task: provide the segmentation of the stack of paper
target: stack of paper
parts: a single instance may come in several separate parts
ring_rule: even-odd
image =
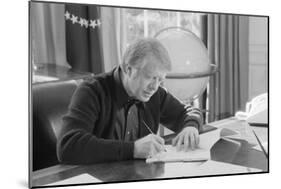
[[[201,161],[210,159],[210,151],[203,149],[199,149],[186,151],[180,150],[182,151],[177,151],[175,147],[170,145],[165,145],[166,151],[166,152],[159,153],[152,157],[147,159],[146,162],[147,163],[160,162],[171,162],[190,161]]]
[[[216,130],[205,133],[200,135],[200,141],[199,146],[198,148],[194,150],[190,150],[186,151],[182,150],[178,151],[174,146],[169,145],[165,145],[166,151],[167,152],[162,152],[157,154],[152,157],[146,159],[146,163],[161,162],[180,162],[180,161],[184,162],[189,161],[200,161],[209,160],[210,158],[210,150],[215,143],[220,139],[221,129],[216,129]]]

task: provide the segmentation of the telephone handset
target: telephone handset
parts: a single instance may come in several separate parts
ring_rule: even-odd
[[[265,126],[269,125],[268,124],[268,95],[269,94],[265,93],[254,98],[249,102],[246,105],[246,112],[237,112],[235,115],[238,119],[242,120],[246,120],[250,125]]]

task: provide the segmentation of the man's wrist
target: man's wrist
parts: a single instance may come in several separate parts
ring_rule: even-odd
[[[198,131],[199,129],[199,123],[197,121],[193,120],[190,120],[184,124],[183,129],[187,127],[195,127]]]

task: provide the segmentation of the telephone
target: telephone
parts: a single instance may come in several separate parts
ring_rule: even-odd
[[[264,93],[254,98],[249,102],[246,105],[246,112],[242,112],[240,111],[235,114],[236,117],[241,120],[246,120],[250,125],[263,126],[267,126],[268,124],[268,94],[266,93]]]

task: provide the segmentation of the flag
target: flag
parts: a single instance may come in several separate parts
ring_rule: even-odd
[[[66,4],[64,17],[65,15],[66,48],[66,52],[67,60],[71,67],[73,71],[90,72],[97,74],[104,71],[102,54],[101,41],[100,33],[102,25],[100,18],[100,7],[93,5]]]

